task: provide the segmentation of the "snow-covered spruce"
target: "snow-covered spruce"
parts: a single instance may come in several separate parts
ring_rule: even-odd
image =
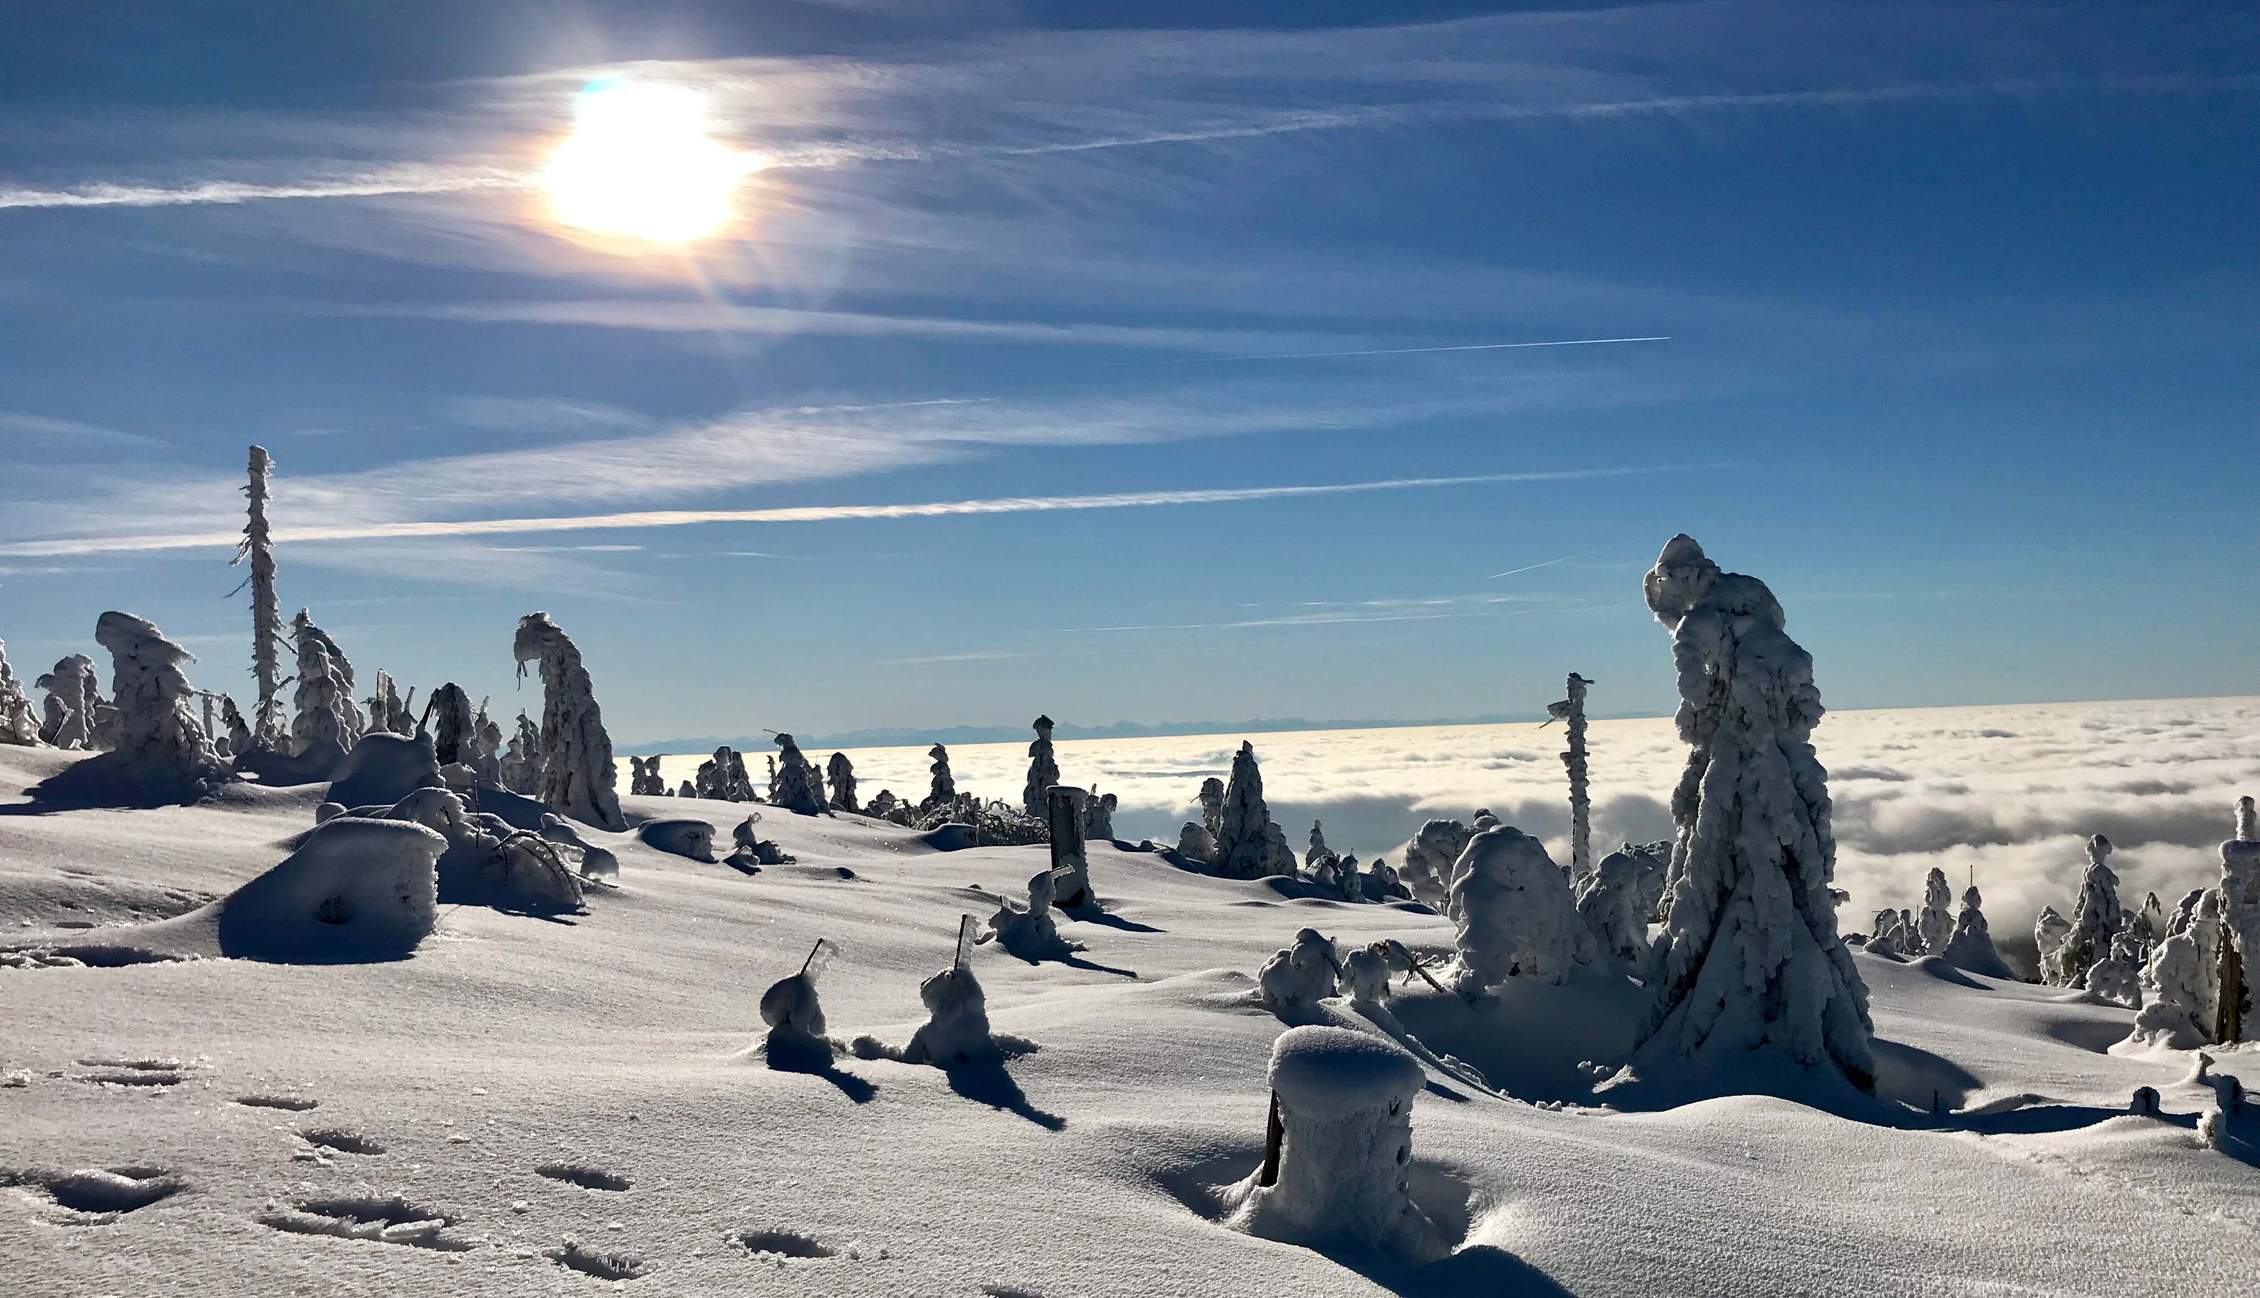
[[[1954,929],[1954,917],[1949,908],[1952,902],[1950,886],[1942,869],[1933,866],[1926,877],[1923,908],[1917,917],[1914,936],[1921,954],[1942,955]]]
[[[1691,754],[1672,801],[1675,833],[1669,907],[1650,978],[1654,999],[1632,1060],[1613,1083],[1659,1080],[1693,1062],[1740,1060],[1747,1052],[1771,1048],[1804,1070],[1830,1070],[1859,1091],[1873,1090],[1875,1070],[1867,990],[1837,931],[1832,892],[1835,858],[1826,776],[1809,739],[1823,712],[1810,657],[1786,632],[1783,610],[1763,581],[1721,570],[1683,533],[1670,540],[1643,582],[1647,603],[1671,635],[1680,700],[1675,727]]]
[[[1565,751],[1561,755],[1568,781],[1572,827],[1570,872],[1573,882],[1583,882],[1594,870],[1590,845],[1590,806],[1585,703],[1586,687],[1593,683],[1574,671],[1567,676],[1567,696],[1559,705],[1567,730]]]
[[[542,744],[539,729],[522,710],[517,716],[515,729],[501,758],[501,784],[510,791],[529,796],[536,794],[540,786],[543,768]]]
[[[2224,942],[2234,939],[2242,981],[2247,985],[2260,976],[2260,961],[2254,958],[2260,951],[2260,825],[2256,825],[2254,799],[2246,795],[2237,802],[2232,836],[2219,845],[2221,861],[2219,890]],[[2260,998],[2247,995],[2236,1037],[2240,1042],[2260,1038]]]
[[[1567,878],[1537,839],[1502,825],[1474,835],[1455,870],[1449,910],[1456,921],[1459,961],[1454,983],[1463,994],[1471,994],[1517,977],[1558,984],[1566,980],[1574,967],[1592,964],[1596,950],[1594,938],[1573,903]]]
[[[1641,908],[1641,861],[1621,849],[1605,856],[1575,895],[1576,912],[1594,941],[1599,953],[1637,971],[1648,952],[1648,914]]]
[[[776,759],[776,771],[771,800],[777,806],[801,815],[823,815],[828,810],[820,777],[813,766],[802,753],[792,735],[781,732],[774,737],[779,750]]]
[[[1376,858],[1367,869],[1358,876],[1361,890],[1366,901],[1378,903],[1409,899],[1410,894],[1401,881],[1397,871],[1383,858]]]
[[[1459,860],[1474,832],[1466,823],[1450,819],[1433,819],[1424,823],[1405,847],[1400,876],[1416,899],[1443,914],[1449,904],[1453,866]]]
[[[235,755],[249,752],[257,742],[249,724],[231,696],[223,694],[221,698],[221,724],[225,732],[228,754]]]
[[[207,791],[231,778],[226,763],[220,758],[191,709],[193,691],[181,667],[195,658],[143,618],[111,610],[99,618],[94,639],[113,656],[113,703],[119,716],[116,749],[103,759],[106,770],[148,789],[175,790],[192,795]]]
[[[2067,981],[2063,974],[2060,957],[2072,928],[2071,922],[2063,917],[2052,905],[2045,905],[2035,917],[2034,932],[2035,946],[2040,966],[2041,981],[2046,984],[2059,986],[2066,985]]]
[[[1111,842],[1114,838],[1113,816],[1119,804],[1118,795],[1111,793],[1099,794],[1095,787],[1088,791],[1083,804],[1083,834],[1086,841]]]
[[[1982,896],[1974,884],[1963,893],[1961,908],[1943,952],[1943,958],[1949,963],[1970,973],[1998,979],[2014,980],[2016,976],[1991,941],[1989,924],[1982,910]]]
[[[929,794],[920,805],[921,813],[954,806],[958,796],[946,747],[937,742],[929,751],[931,780]]]
[[[743,753],[735,748],[718,749],[718,759],[723,762],[725,781],[720,795],[729,800],[745,802],[758,800],[746,766]],[[774,783],[775,759],[773,755],[769,758],[772,787]]]
[[[1055,759],[1052,737],[1054,722],[1046,715],[1039,715],[1032,724],[1036,736],[1028,748],[1030,761],[1022,796],[1023,809],[1032,817],[1043,818],[1046,814],[1046,790],[1060,783],[1060,772]]]
[[[404,698],[395,681],[387,672],[379,669],[365,714],[364,733],[413,734],[416,728],[412,707],[415,690],[411,688]]]
[[[258,689],[253,716],[253,741],[258,746],[281,748],[285,735],[280,692],[283,681],[278,652],[283,640],[281,616],[275,588],[276,567],[271,532],[266,514],[273,463],[266,449],[253,444],[249,449],[247,483],[244,489],[247,500],[247,522],[232,563],[248,562],[252,620],[252,670]]]
[[[1259,767],[1251,743],[1243,741],[1233,761],[1230,782],[1224,795],[1215,864],[1221,873],[1230,878],[1293,877],[1296,873],[1296,860],[1284,837],[1284,832],[1273,824],[1265,799]]]
[[[432,735],[435,756],[442,766],[468,762],[471,755],[470,747],[475,730],[474,711],[468,695],[458,684],[448,682],[435,689],[427,700],[420,727]]]
[[[1197,822],[1187,822],[1182,825],[1177,846],[1177,854],[1191,861],[1213,867],[1217,862],[1217,845],[1214,835],[1204,824]]]
[[[2123,930],[2114,940],[2106,956],[2092,964],[2085,974],[2082,985],[2091,997],[2130,1008],[2139,1008],[2142,1003],[2142,967],[2136,942]]]
[[[1339,858],[1328,846],[1325,840],[1322,821],[1314,819],[1303,858],[1304,869],[1315,874],[1322,863],[1330,863]]]
[[[1307,1026],[1290,1029],[1276,1041],[1269,1072],[1274,1122],[1263,1167],[1224,1192],[1228,1226],[1246,1233],[1335,1253],[1377,1253],[1403,1263],[1433,1262],[1449,1251],[1446,1240],[1410,1197],[1411,1107],[1427,1076],[1413,1054],[1377,1036],[1335,1027]]]
[[[834,752],[827,764],[827,773],[830,786],[830,806],[835,810],[856,813],[860,811],[856,793],[856,782],[852,763],[844,752]]]
[[[468,761],[480,780],[491,785],[500,786],[500,756],[502,745],[502,736],[499,725],[493,721],[488,712],[486,699],[482,699],[474,715]]]
[[[1333,942],[1311,927],[1298,930],[1290,947],[1277,950],[1258,971],[1256,996],[1259,1003],[1284,1017],[1297,1017],[1323,999],[1334,995],[1342,972],[1341,960]]]
[[[1911,942],[1899,910],[1887,907],[1879,911],[1875,919],[1873,929],[1867,938],[1864,949],[1873,954],[1894,958],[1906,955]]]
[[[301,759],[305,771],[316,779],[329,777],[363,732],[358,709],[351,700],[352,672],[333,640],[311,621],[310,611],[302,608],[292,622],[291,638],[297,662],[291,737],[293,754]]]
[[[2098,833],[2089,839],[2086,846],[2088,864],[2071,922],[2071,929],[2056,957],[2064,986],[2082,986],[2089,966],[2110,956],[2114,940],[2124,925],[2124,913],[2118,893],[2118,878],[2106,863],[2113,848],[2108,838]]]
[[[37,678],[34,685],[45,692],[40,737],[43,742],[68,750],[85,750],[94,747],[94,718],[100,703],[93,660],[82,654],[71,654],[59,659],[52,670]]]
[[[2218,892],[2206,889],[2189,923],[2156,943],[2143,973],[2143,1001],[2129,1036],[2113,1050],[2137,1052],[2156,1048],[2193,1049],[2210,1043],[2217,1014],[2219,952],[2221,937]]]
[[[566,815],[616,833],[626,828],[615,793],[617,770],[591,680],[576,646],[544,611],[523,616],[515,634],[513,651],[521,678],[529,661],[538,664],[544,695],[542,772],[535,797]]]
[[[1201,809],[1201,825],[1212,839],[1218,838],[1222,830],[1226,787],[1222,780],[1214,776],[1205,778],[1198,792],[1196,800]]]
[[[31,745],[39,742],[39,723],[23,686],[6,659],[4,642],[0,642],[0,744]]]
[[[1385,951],[1373,945],[1352,950],[1343,958],[1343,971],[1339,981],[1339,991],[1350,998],[1354,1006],[1363,1011],[1369,1011],[1386,1005],[1391,967]]]

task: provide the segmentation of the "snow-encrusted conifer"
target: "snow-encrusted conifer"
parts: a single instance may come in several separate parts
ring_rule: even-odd
[[[501,784],[510,791],[531,796],[540,788],[543,765],[543,747],[539,730],[525,712],[521,711],[517,716],[515,730],[501,758]]]
[[[799,749],[792,735],[781,732],[774,737],[779,750],[776,760],[777,772],[770,800],[776,805],[802,815],[822,815],[827,809],[823,790],[816,771]]]
[[[1119,804],[1119,797],[1113,793],[1099,794],[1094,786],[1083,805],[1083,830],[1086,841],[1111,842],[1114,837],[1113,816]]]
[[[1649,945],[1647,933],[1648,917],[1641,909],[1640,880],[1641,863],[1629,853],[1618,851],[1606,855],[1575,896],[1577,912],[1601,952],[1624,964],[1637,968],[1645,957]]]
[[[1023,792],[1023,808],[1029,816],[1041,819],[1047,815],[1047,789],[1060,783],[1060,773],[1054,755],[1052,736],[1055,723],[1046,715],[1041,715],[1032,723],[1036,737],[1029,747],[1030,762]]]
[[[499,725],[492,720],[487,709],[487,701],[483,698],[474,716],[469,762],[480,780],[499,786],[501,777],[500,757],[502,737]]]
[[[756,801],[755,791],[745,764],[743,753],[735,748],[723,748],[717,755],[723,763],[725,780],[721,796],[733,801]],[[775,759],[771,757],[771,779],[773,784]]]
[[[118,711],[119,736],[113,755],[116,767],[147,783],[204,791],[228,778],[227,769],[190,709],[193,691],[181,667],[195,658],[145,619],[112,610],[99,618],[94,638],[114,658],[113,699]]]
[[[0,642],[0,744],[29,745],[39,743],[39,727],[36,715],[20,681],[7,661],[4,642]]]
[[[467,693],[457,684],[448,682],[437,688],[428,698],[421,728],[431,733],[436,760],[443,766],[469,762],[471,742],[475,732],[475,715]]]
[[[1982,897],[1974,883],[1963,894],[1960,910],[1943,952],[1943,958],[1949,963],[1970,973],[2001,979],[2013,979],[2015,975],[1992,942],[1988,922],[1982,911]]]
[[[223,694],[221,698],[221,723],[225,730],[229,754],[240,755],[251,750],[256,741],[248,722],[231,696]]]
[[[827,765],[830,788],[830,804],[834,809],[854,813],[859,812],[854,773],[852,763],[844,752],[834,752]]]
[[[2240,980],[2248,985],[2260,972],[2260,896],[2260,828],[2252,796],[2238,799],[2232,836],[2220,844],[2220,884],[2223,944],[2234,941]],[[2234,1039],[2249,1042],[2260,1035],[2260,999],[2239,988],[2243,1012]]]
[[[1247,878],[1294,875],[1296,869],[1292,851],[1286,846],[1283,833],[1272,824],[1252,744],[1244,741],[1235,757],[1222,811],[1222,827],[1217,836],[1216,866],[1228,877]]]
[[[1907,954],[1912,941],[1898,909],[1884,908],[1877,914],[1873,931],[1869,935],[1865,948],[1870,953],[1894,958]]]
[[[2121,1044],[2129,1049],[2159,1048],[2194,1049],[2209,1043],[2217,986],[2218,919],[2193,917],[2192,924],[2159,940],[2143,973],[2143,1003],[2128,1038]]]
[[[59,748],[80,750],[93,748],[95,716],[100,704],[93,661],[84,654],[71,654],[61,658],[50,672],[42,674],[35,682],[36,687],[46,692],[40,738],[45,742]]]
[[[1450,909],[1457,922],[1458,988],[1467,994],[1497,985],[1511,976],[1561,984],[1576,966],[1592,964],[1596,942],[1572,902],[1567,876],[1553,863],[1540,842],[1514,828],[1501,825],[1473,836],[1455,872]]]
[[[2070,983],[2061,958],[2072,929],[2071,922],[2063,917],[2052,905],[2044,905],[2035,920],[2034,938],[2040,964],[2041,981],[2047,985],[2064,986]]]
[[[1316,930],[1308,927],[1298,930],[1290,946],[1276,951],[1258,971],[1256,995],[1258,1002],[1277,1013],[1293,1017],[1335,993],[1342,966],[1334,943]]]
[[[2124,914],[2118,894],[2118,878],[2106,863],[2113,847],[2107,837],[2098,833],[2090,838],[2086,846],[2088,866],[2075,907],[2071,930],[2057,957],[2064,975],[2065,985],[2082,986],[2089,966],[2110,956],[2113,941],[2124,926]]]
[[[2136,944],[2129,934],[2123,931],[2115,936],[2106,955],[2092,964],[2086,972],[2082,985],[2090,995],[2118,1005],[2139,1009],[2142,1003],[2141,986],[2142,967],[2139,962]]]
[[[1332,862],[1338,859],[1336,854],[1330,850],[1325,840],[1322,821],[1314,820],[1309,836],[1307,848],[1303,858],[1304,867],[1315,873],[1322,862]]]
[[[1942,955],[1953,931],[1954,917],[1948,908],[1952,902],[1950,886],[1942,869],[1933,866],[1926,877],[1923,907],[1916,921],[1916,937],[1923,954]]]
[[[1226,789],[1224,782],[1216,777],[1209,777],[1203,780],[1197,799],[1202,811],[1202,826],[1212,838],[1221,836]]]
[[[1463,854],[1474,832],[1467,824],[1452,819],[1433,819],[1426,822],[1406,845],[1400,877],[1407,883],[1415,898],[1441,913],[1448,912],[1453,867]]]
[[[1806,1069],[1830,1068],[1859,1090],[1873,1089],[1875,1068],[1866,988],[1837,931],[1832,894],[1835,854],[1825,773],[1809,741],[1822,709],[1809,654],[1786,634],[1783,610],[1763,581],[1721,570],[1683,533],[1668,543],[1644,583],[1648,605],[1671,634],[1680,699],[1675,724],[1691,755],[1672,802],[1676,833],[1667,919],[1655,956],[1654,1001],[1633,1059],[1619,1079],[1643,1079],[1670,1072],[1680,1061],[1773,1047]]]
[[[937,742],[929,751],[931,779],[929,795],[919,806],[922,813],[948,807],[956,802],[958,796],[946,747]]]
[[[248,453],[247,522],[232,563],[249,562],[248,585],[251,593],[253,674],[258,688],[252,727],[256,744],[280,749],[285,733],[280,692],[283,681],[278,654],[283,639],[282,624],[275,588],[276,565],[270,528],[266,514],[273,460],[264,448],[253,444]]]
[[[522,678],[527,662],[537,662],[544,689],[543,752],[537,799],[568,816],[616,833],[626,828],[615,793],[617,770],[591,680],[576,646],[544,611],[523,616],[515,633],[513,652]]]
[[[1215,866],[1217,858],[1217,844],[1213,834],[1201,822],[1189,822],[1182,824],[1177,849],[1180,856],[1204,865]]]
[[[324,777],[340,763],[363,732],[351,696],[351,671],[332,639],[311,621],[309,610],[301,609],[292,623],[292,641],[297,658],[295,712],[291,727],[293,753],[305,762],[310,773]]]

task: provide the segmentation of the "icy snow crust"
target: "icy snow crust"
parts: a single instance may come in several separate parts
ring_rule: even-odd
[[[1261,1162],[1277,1017],[1251,1002],[1252,971],[1306,926],[1350,952],[1395,937],[1434,960],[1453,947],[1453,925],[1412,908],[1285,900],[1262,880],[1220,880],[1094,841],[1089,868],[1111,922],[1057,921],[1085,951],[1033,962],[989,943],[972,955],[992,1029],[1043,1047],[983,1070],[839,1057],[824,1071],[779,1071],[763,1059],[762,993],[797,971],[820,935],[843,949],[820,983],[825,1031],[906,1043],[932,1018],[918,987],[953,960],[958,916],[1024,897],[1043,847],[930,851],[910,831],[857,816],[766,816],[759,828],[798,860],[749,875],[584,827],[620,860],[620,891],[593,892],[570,924],[477,906],[446,907],[409,957],[316,965],[212,957],[210,907],[352,819],[307,836],[325,789],[244,786],[201,806],[25,812],[21,791],[89,757],[83,752],[0,747],[0,1255],[27,1294],[547,1296],[605,1289],[553,1255],[638,1258],[632,1295],[1227,1295],[1332,1294],[2249,1293],[2260,1196],[2251,1114],[2230,1119],[2227,1151],[2198,1148],[2195,1116],[2215,1103],[2186,1052],[2111,1056],[2135,1015],[2078,994],[1854,954],[1871,995],[1878,1088],[1898,1116],[1847,1115],[1749,1094],[1636,1113],[1600,1110],[1579,1062],[1622,1058],[1644,1002],[1638,988],[1582,975],[1559,987],[1511,977],[1476,1005],[1393,977],[1388,1009],[1432,1050],[1476,1063],[1505,1099],[1431,1066],[1411,1110],[1410,1200],[1456,1251],[1428,1266],[1325,1253],[1228,1230],[1222,1194]],[[69,1209],[45,1188],[98,1168],[108,1183],[181,1187],[114,1215]],[[726,837],[743,805],[627,796],[629,819],[700,818]],[[1363,1032],[1372,1025],[1345,1000],[1324,1001],[1327,1022]],[[2254,1054],[2230,1052],[2212,1070],[2260,1082]],[[2157,1088],[2164,1118],[2125,1114],[2139,1086]],[[47,968],[9,965],[32,948],[57,957]],[[428,842],[414,823],[382,832]]]

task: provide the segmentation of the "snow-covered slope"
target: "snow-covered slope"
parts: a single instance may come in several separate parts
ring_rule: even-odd
[[[827,1072],[772,1071],[759,1053],[761,990],[796,970],[821,936],[842,949],[819,983],[831,1033],[904,1042],[926,1019],[917,986],[953,960],[961,914],[985,918],[1045,863],[1043,847],[933,851],[911,832],[858,816],[800,817],[768,810],[759,828],[798,860],[750,874],[584,828],[620,858],[620,883],[565,920],[454,906],[409,958],[333,965],[180,958],[176,923],[284,861],[311,826],[320,791],[240,787],[197,809],[41,811],[15,794],[85,755],[0,747],[0,985],[0,1258],[26,1294],[578,1294],[620,1276],[632,1294],[1152,1295],[1325,1294],[2249,1293],[2260,1204],[2260,1120],[2237,1118],[2225,1152],[2197,1145],[2188,1056],[2112,1057],[2133,1015],[2068,993],[1857,955],[1873,997],[1881,1089],[1912,1107],[1849,1118],[1753,1095],[1635,1114],[1585,1107],[1592,1070],[1629,1042],[1640,991],[1599,977],[1505,988],[1492,1002],[1399,992],[1392,1012],[1431,1051],[1474,1063],[1503,1096],[1433,1067],[1412,1111],[1412,1197],[1457,1248],[1424,1268],[1325,1254],[1228,1230],[1217,1192],[1253,1172],[1263,1155],[1271,1046],[1287,1025],[1249,1002],[1253,970],[1305,925],[1352,947],[1389,936],[1431,953],[1450,949],[1453,927],[1420,909],[1285,899],[1277,885],[1186,874],[1156,856],[1092,845],[1091,874],[1110,919],[1061,922],[1083,953],[1032,965],[990,943],[972,954],[994,1030],[1037,1048],[952,1071],[842,1055]],[[728,837],[744,808],[692,800],[627,797],[628,819],[694,816]],[[2143,1085],[2159,1088],[2166,1118],[2116,1116]],[[2251,1054],[2220,1064],[2260,1082]]]

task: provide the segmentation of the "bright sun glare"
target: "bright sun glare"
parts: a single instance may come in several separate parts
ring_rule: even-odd
[[[564,224],[595,234],[659,244],[683,244],[715,233],[733,217],[735,192],[743,175],[757,165],[751,156],[736,151],[707,135],[704,96],[685,87],[613,79],[590,86],[576,100],[574,129],[551,159],[545,178],[554,214]]]

